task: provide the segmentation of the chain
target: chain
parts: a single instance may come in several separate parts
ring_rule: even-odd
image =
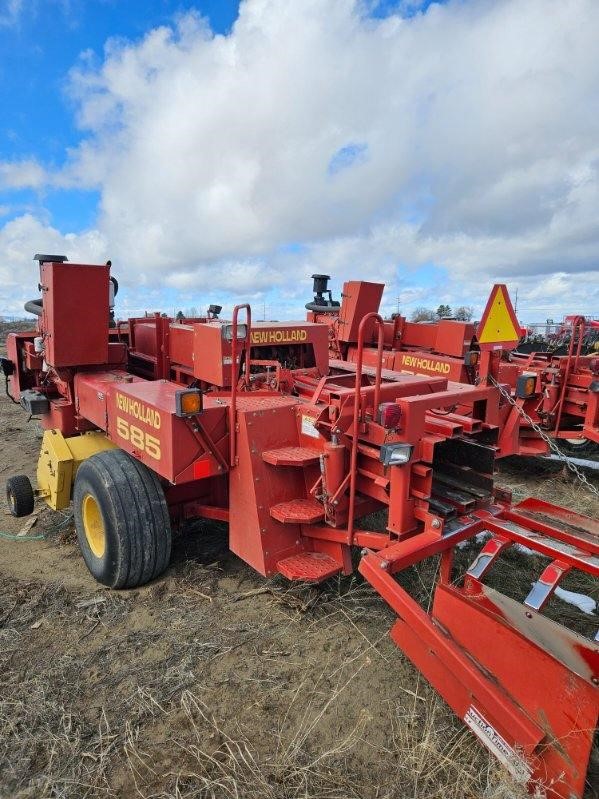
[[[517,411],[522,417],[543,440],[548,446],[551,451],[561,460],[587,490],[599,497],[599,490],[592,484],[588,480],[585,474],[579,470],[577,466],[560,450],[553,439],[536,423],[532,419],[524,410],[513,398],[509,392],[496,381],[493,377],[489,375],[489,380],[499,391],[501,395],[511,406],[515,407]]]

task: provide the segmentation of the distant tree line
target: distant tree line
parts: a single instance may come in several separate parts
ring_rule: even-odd
[[[422,306],[415,308],[410,317],[411,321],[416,322],[433,322],[442,319],[448,318],[460,321],[472,321],[474,310],[472,306],[458,306],[453,312],[449,305],[445,304],[441,304],[436,311]]]

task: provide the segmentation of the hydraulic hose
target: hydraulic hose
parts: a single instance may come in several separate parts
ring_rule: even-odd
[[[320,305],[315,302],[306,303],[305,308],[311,310],[315,312],[326,313],[331,313],[339,311],[340,307],[340,303],[337,301],[333,301],[329,304],[325,305]]]
[[[38,299],[30,300],[24,304],[24,308],[26,312],[30,313],[37,316],[42,316],[43,300],[44,299],[40,298]]]

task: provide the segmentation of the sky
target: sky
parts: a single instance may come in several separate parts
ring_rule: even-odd
[[[121,287],[116,310],[121,318],[151,310],[168,311],[251,301],[257,318],[300,319],[311,296],[311,273],[329,273],[338,298],[344,280],[365,279],[385,282],[384,309],[409,314],[416,306],[471,305],[479,314],[494,282],[506,282],[523,323],[577,313],[599,315],[599,1],[591,0],[211,0],[0,0],[0,315],[20,316],[23,302],[37,295],[36,252],[66,254],[72,262],[101,263],[110,258]]]

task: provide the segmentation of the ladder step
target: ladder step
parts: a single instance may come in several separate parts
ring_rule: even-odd
[[[284,524],[312,524],[324,520],[325,515],[323,505],[314,499],[296,499],[289,501],[280,503],[270,508],[270,515],[278,521]]]
[[[323,553],[311,552],[297,554],[284,559],[277,564],[277,568],[280,573],[289,580],[297,580],[313,582],[319,582],[328,578],[341,572],[341,568],[337,562],[330,556]]]
[[[262,453],[262,457],[264,461],[274,466],[305,466],[315,464],[319,462],[321,453],[316,450],[308,448],[296,446],[289,446],[280,448],[268,450]]]

